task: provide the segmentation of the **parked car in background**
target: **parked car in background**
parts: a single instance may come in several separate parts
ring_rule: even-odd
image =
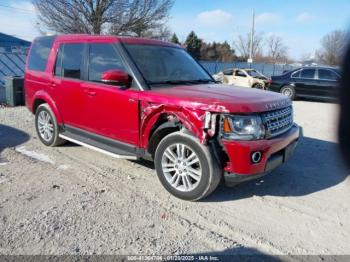
[[[195,201],[205,197],[214,191],[223,178],[229,185],[256,178],[268,173],[284,162],[292,155],[299,138],[299,127],[294,123],[291,100],[280,94],[253,89],[230,87],[215,83],[214,79],[180,46],[156,40],[110,36],[80,35],[65,35],[36,38],[32,45],[25,69],[25,87],[26,105],[35,116],[35,122],[38,138],[47,146],[56,146],[70,141],[116,158],[137,159],[141,158],[154,161],[158,177],[163,186],[173,195],[182,199]]]
[[[260,89],[266,89],[270,82],[270,79],[258,71],[254,69],[243,69],[235,68],[233,69],[227,69],[214,75],[213,76],[215,80],[225,84],[238,86],[255,88]]]
[[[328,67],[303,67],[285,73],[285,74],[278,76],[273,76],[272,81],[268,89],[268,90],[281,93],[287,96],[292,99],[299,97],[311,98],[315,98],[332,99],[337,98],[338,94],[338,81],[340,78],[340,70],[336,68]]]

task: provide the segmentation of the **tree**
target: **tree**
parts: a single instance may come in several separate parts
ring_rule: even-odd
[[[283,59],[286,60],[287,56],[287,50],[288,50],[287,46],[284,45],[283,40],[281,37],[275,35],[271,35],[266,41],[266,43],[268,50],[268,56],[274,61],[272,62],[277,62]]]
[[[200,58],[201,60],[214,61],[227,62],[231,62],[235,58],[234,51],[235,50],[232,50],[230,45],[226,42],[226,41],[222,43],[212,42],[214,43],[209,43],[203,42],[201,48],[200,54]]]
[[[247,59],[249,58],[249,54],[251,38],[249,33],[245,36],[239,35],[234,43],[235,46],[238,51],[242,57],[242,58]],[[254,34],[254,36],[252,48],[252,57],[261,56],[262,49],[263,43],[263,36],[260,34]]]
[[[317,54],[318,60],[322,63],[330,65],[340,65],[342,61],[342,57],[345,51],[346,46],[347,42],[347,35],[345,31],[337,30],[336,30],[329,33],[322,38],[321,43],[322,49],[318,50]]]
[[[180,45],[181,44],[176,34],[177,33],[173,33],[173,34],[170,41],[173,43]]]
[[[235,52],[227,42],[226,40],[225,42],[221,43],[218,44],[216,50],[217,48],[217,52],[219,56],[219,58],[218,56],[219,61],[224,62],[232,62],[235,57],[234,52],[235,54]]]
[[[202,40],[198,38],[194,31],[191,31],[187,38],[185,42],[186,48],[190,55],[191,54],[195,59],[199,59],[200,57],[200,53],[202,44]]]
[[[109,33],[117,35],[123,34],[141,36],[154,31],[155,33],[166,23],[169,16],[169,11],[173,4],[174,0],[57,0],[53,1],[49,0],[32,0],[34,5],[39,13],[38,18],[41,25],[52,31],[60,33],[81,33],[96,34]]]

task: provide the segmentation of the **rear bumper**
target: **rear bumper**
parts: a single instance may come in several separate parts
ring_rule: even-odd
[[[229,159],[224,170],[224,174],[225,182],[229,183],[237,183],[261,177],[262,176],[273,170],[286,161],[292,156],[298,142],[300,134],[300,128],[295,123],[294,126],[287,132],[279,136],[269,140],[251,141],[223,141],[224,146]],[[251,159],[251,154],[257,151],[261,152],[262,156],[260,163],[253,163]]]

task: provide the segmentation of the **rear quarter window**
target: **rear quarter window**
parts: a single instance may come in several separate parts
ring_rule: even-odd
[[[53,44],[54,38],[52,37],[44,37],[36,39],[32,45],[31,51],[29,57],[28,64],[28,68],[29,70],[38,71],[45,71],[48,60],[49,55]]]

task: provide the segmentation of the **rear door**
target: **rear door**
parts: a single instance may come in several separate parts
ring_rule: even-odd
[[[338,93],[338,81],[340,77],[339,75],[332,70],[328,69],[318,69],[318,83],[320,87],[321,89],[322,87],[322,95],[325,97],[336,97]]]
[[[87,45],[82,43],[61,43],[59,47],[54,70],[54,75],[52,85],[54,85],[56,101],[65,125],[69,125],[77,128],[86,129],[88,122],[88,117],[86,113],[87,107],[87,103],[85,94],[82,88],[83,60]]]
[[[321,90],[318,86],[318,82],[316,78],[316,70],[313,68],[307,68],[296,72],[291,75],[292,78],[295,85],[295,87],[297,95],[308,95],[306,96],[313,95],[319,95]]]
[[[133,145],[138,145],[139,127],[139,92],[138,88],[134,86],[126,90],[119,86],[107,84],[101,81],[101,76],[103,72],[110,70],[120,70],[128,72],[114,43],[91,43],[89,46],[89,52],[87,62],[88,66],[86,80],[83,85],[83,89],[86,97],[88,120],[88,129],[94,133]]]

